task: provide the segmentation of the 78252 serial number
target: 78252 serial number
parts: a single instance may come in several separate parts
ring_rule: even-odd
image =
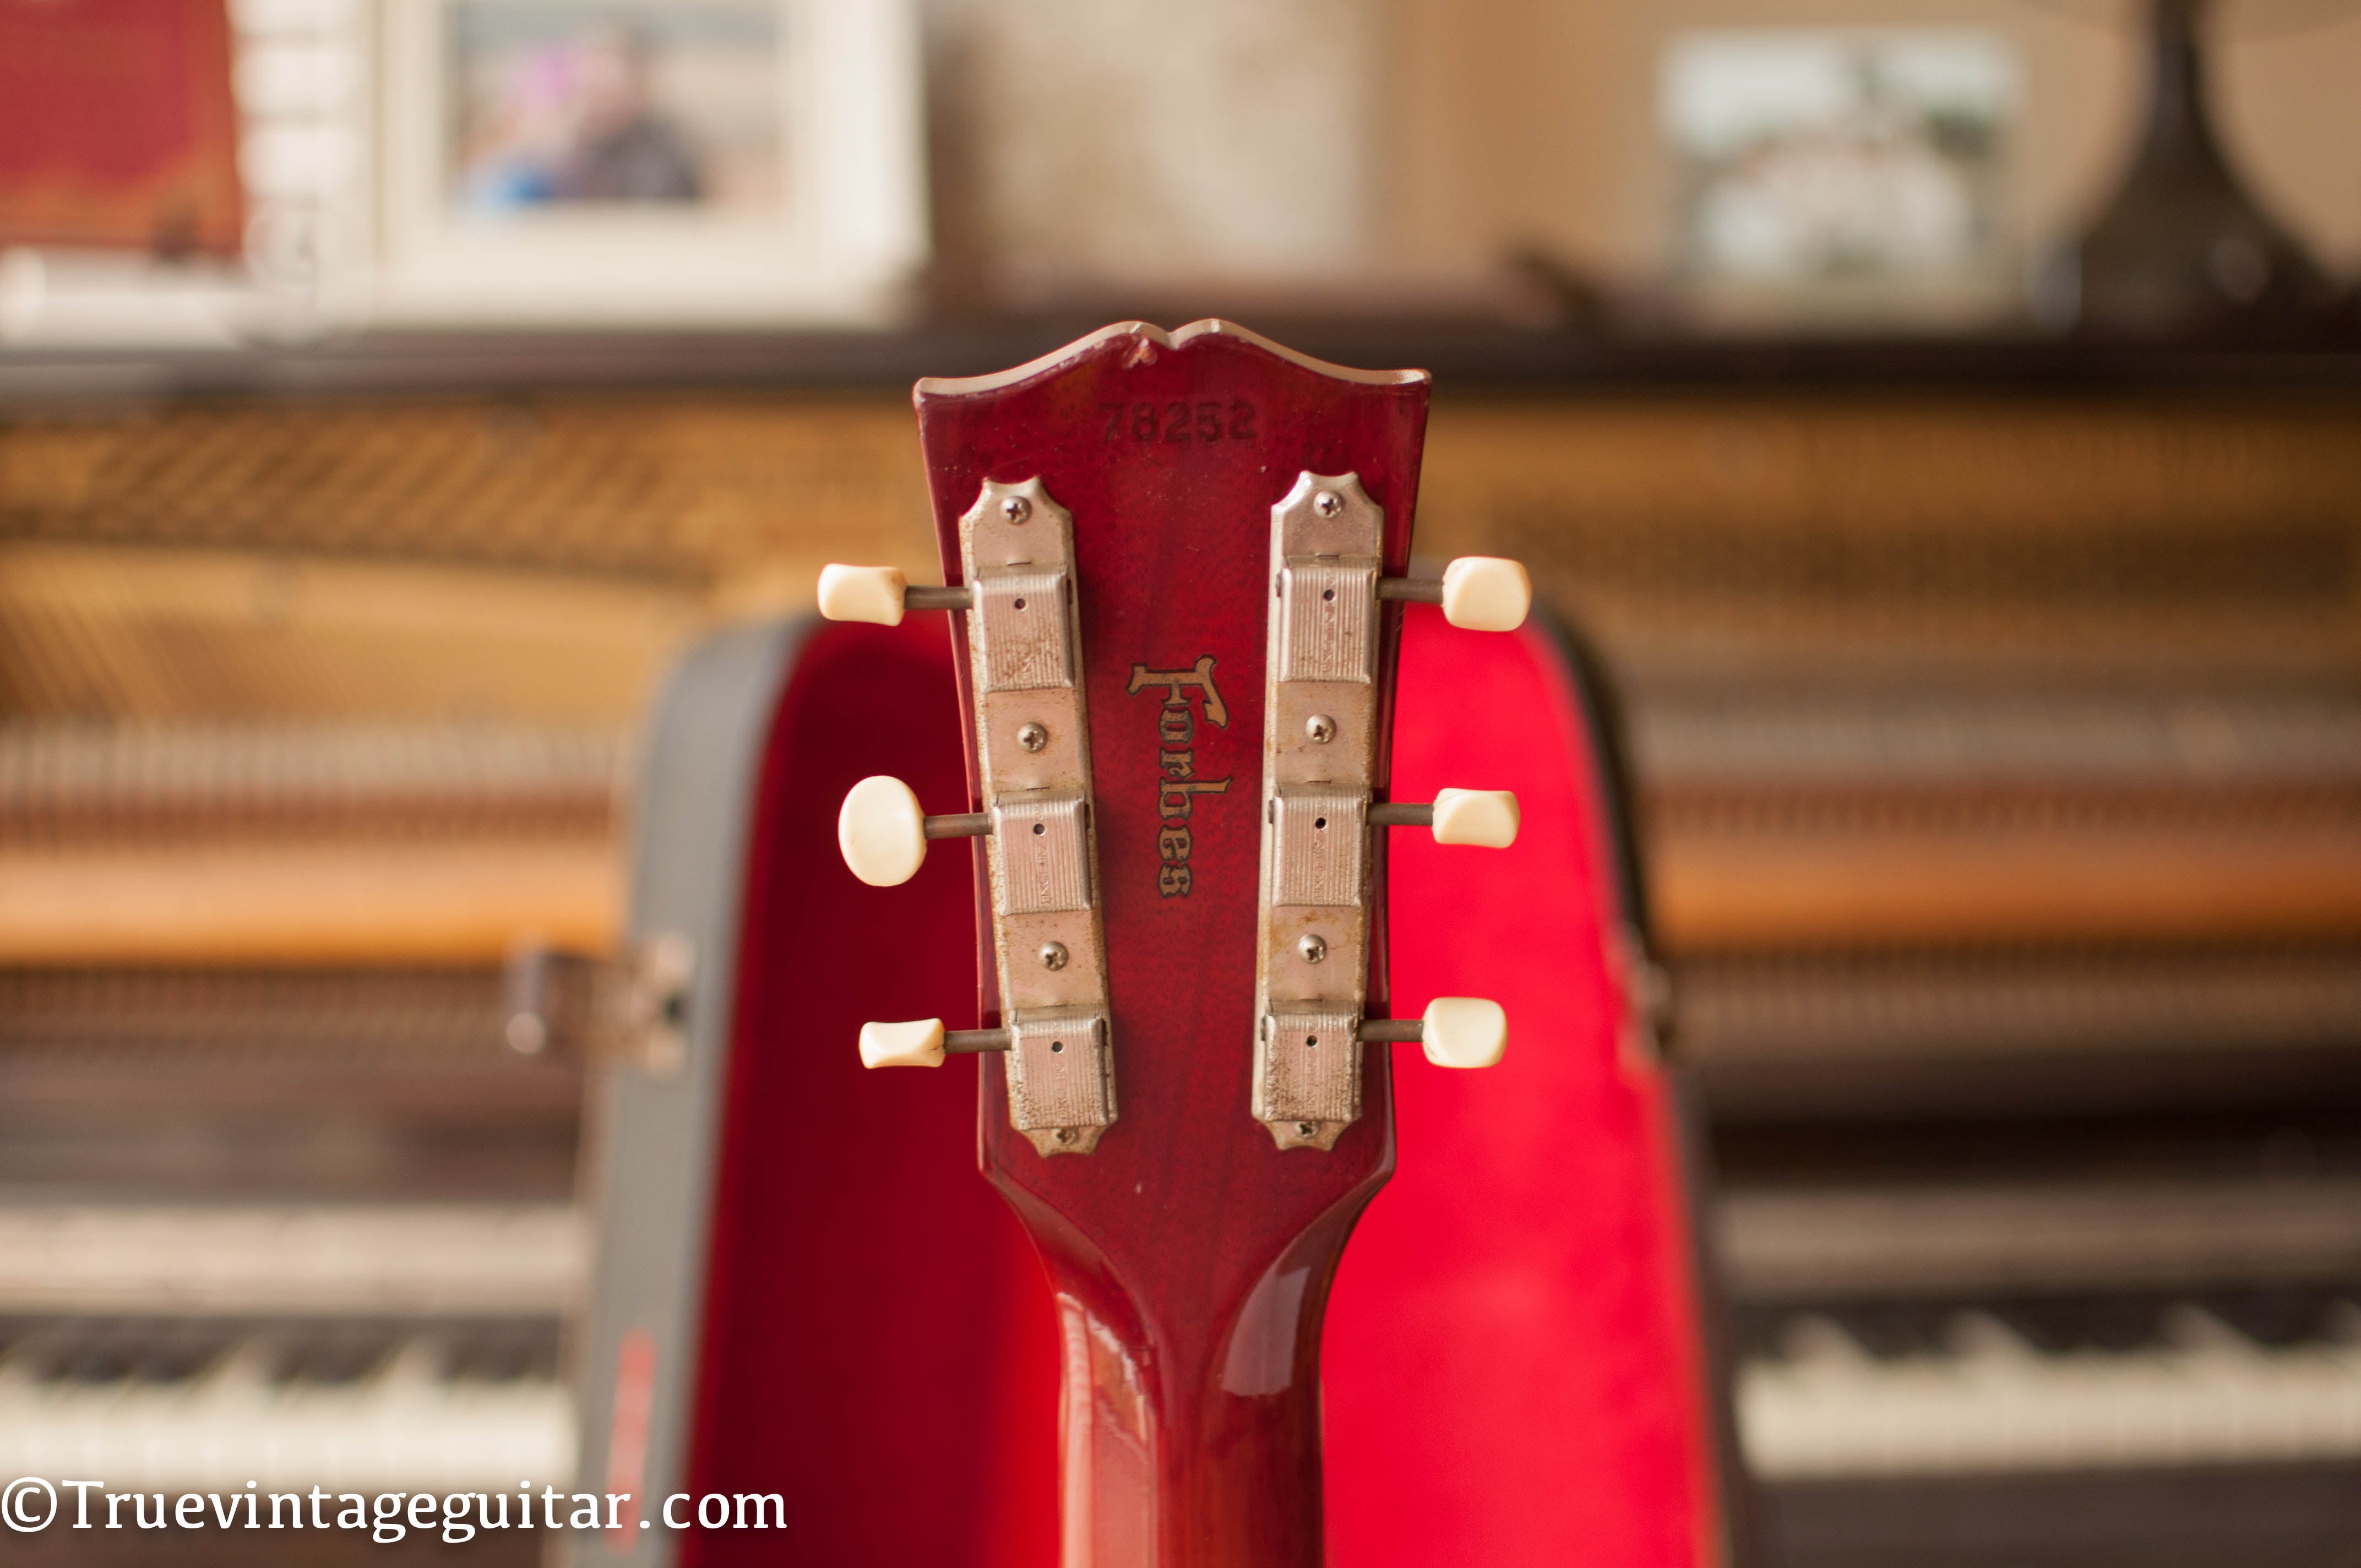
[[[1257,440],[1257,408],[1250,400],[1249,400],[1144,402],[1104,402],[1100,406],[1106,415],[1105,440],[1114,444],[1127,434],[1134,442],[1206,443]]]

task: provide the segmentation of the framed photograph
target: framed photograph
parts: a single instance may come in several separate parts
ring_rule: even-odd
[[[382,62],[379,273],[370,291],[378,317],[412,323],[617,324],[865,322],[888,315],[927,251],[918,39],[909,0],[386,0]]]
[[[1659,114],[1676,167],[1677,272],[1708,313],[1766,318],[1905,315],[1946,324],[2011,307],[2020,290],[2021,259],[2009,230],[2006,198],[2023,85],[2017,57],[1999,36],[1973,29],[1794,28],[1693,32],[1675,37],[1664,56]]]

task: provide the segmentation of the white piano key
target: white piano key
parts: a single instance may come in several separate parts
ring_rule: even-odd
[[[1742,1442],[1751,1467],[1768,1479],[1785,1479],[2334,1459],[2361,1456],[2361,1345],[2332,1341],[2278,1350],[2256,1344],[2219,1321],[2191,1308],[2177,1311],[2175,1341],[2128,1352],[2041,1353],[1987,1314],[1965,1314],[1951,1326],[1952,1354],[1872,1360],[1828,1319],[1802,1320],[1787,1334],[1788,1356],[1749,1362],[1740,1375],[1738,1398]]]
[[[370,1376],[346,1385],[272,1382],[267,1349],[256,1344],[236,1350],[194,1381],[180,1383],[40,1381],[29,1376],[21,1354],[0,1363],[0,1468],[10,1474],[100,1475],[119,1488],[241,1488],[251,1479],[263,1490],[507,1489],[522,1483],[565,1486],[573,1475],[576,1428],[571,1398],[555,1382],[533,1377],[496,1383],[439,1376],[440,1348],[431,1338],[406,1342]]]

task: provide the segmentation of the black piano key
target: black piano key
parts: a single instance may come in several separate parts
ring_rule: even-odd
[[[2069,1296],[2007,1299],[1985,1304],[1987,1310],[2040,1351],[2057,1355],[2094,1350],[2124,1354],[2156,1343],[2163,1302],[2145,1296]]]
[[[1945,1323],[1953,1309],[1948,1305],[1931,1311],[1925,1304],[1908,1302],[1868,1302],[1849,1304],[1830,1310],[1828,1314],[1872,1355],[1883,1360],[1943,1354]]]
[[[2341,1293],[2314,1288],[2290,1286],[2203,1292],[2192,1298],[2194,1302],[2260,1345],[2277,1349],[2320,1342],[2335,1332],[2330,1317]]]

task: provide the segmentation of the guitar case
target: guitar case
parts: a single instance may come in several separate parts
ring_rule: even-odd
[[[689,656],[659,703],[637,802],[631,933],[686,935],[698,959],[680,1063],[599,1069],[589,1141],[598,1243],[593,1298],[574,1350],[584,1436],[580,1488],[634,1497],[613,1530],[573,1534],[566,1550],[581,1565],[1049,1564],[1058,1561],[1060,1332],[1044,1273],[1016,1220],[976,1170],[976,1058],[923,1074],[864,1072],[853,1042],[867,1019],[973,1016],[978,940],[970,859],[939,852],[891,898],[860,887],[839,858],[835,816],[856,780],[890,773],[928,800],[964,795],[961,715],[944,626],[922,616],[895,628],[814,622],[730,631]],[[1396,1077],[1399,1169],[1363,1218],[1336,1277],[1323,1351],[1327,1560],[1337,1568],[1539,1568],[1585,1561],[1633,1568],[1696,1568],[1750,1558],[1702,1219],[1707,1189],[1675,1074],[1656,1059],[1642,1012],[1645,917],[1610,718],[1585,660],[1541,615],[1510,636],[1458,630],[1419,605],[1404,620],[1393,756],[1399,799],[1459,780],[1516,792],[1524,825],[1512,851],[1448,857],[1422,834],[1394,839],[1389,965],[1400,1015],[1443,993],[1497,998],[1511,1019],[1508,1057],[1488,1072],[1409,1071]],[[722,1528],[633,1528],[677,1492],[676,1519],[705,1505]],[[741,1528],[741,1498],[779,1497],[785,1524]]]

